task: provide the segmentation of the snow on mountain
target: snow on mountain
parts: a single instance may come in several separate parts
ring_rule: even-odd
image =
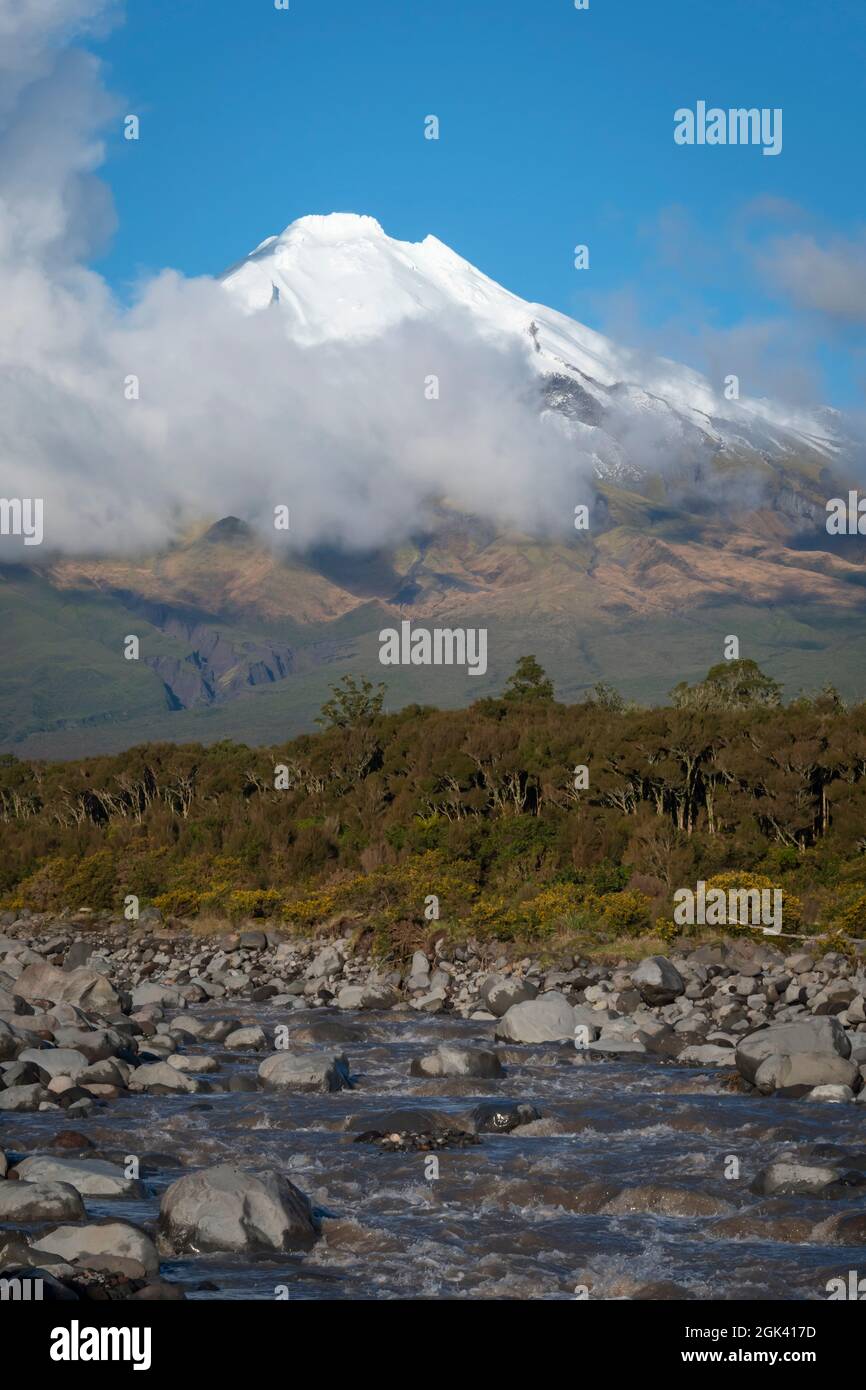
[[[583,446],[595,450],[601,474],[642,471],[628,455],[636,427],[648,428],[660,450],[693,444],[775,458],[806,449],[829,458],[839,452],[841,440],[834,434],[829,411],[812,415],[760,399],[729,400],[698,372],[670,361],[634,353],[555,310],[523,300],[496,283],[431,234],[417,244],[389,238],[374,218],[350,213],[302,216],[278,236],[270,237],[222,276],[222,282],[247,314],[278,306],[290,335],[298,344],[311,345],[335,340],[365,342],[407,319],[436,319],[462,309],[482,337],[504,345],[517,338],[524,344],[531,367],[540,377],[542,405],[556,412]]]

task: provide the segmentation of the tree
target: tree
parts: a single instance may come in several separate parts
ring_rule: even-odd
[[[506,684],[503,696],[505,700],[520,702],[530,701],[537,702],[551,702],[554,698],[554,686],[533,654],[519,658],[515,671]]]
[[[680,709],[716,710],[745,709],[757,707],[777,708],[781,702],[781,685],[761,671],[756,662],[750,658],[719,662],[709,670],[704,680],[691,687],[682,681],[670,693],[674,705]]]
[[[338,684],[331,686],[331,698],[322,706],[321,711],[315,722],[326,728],[353,728],[361,724],[368,723],[381,712],[387,687],[381,681],[377,686],[363,677],[359,685],[353,676],[346,675]]]
[[[586,696],[584,700],[585,704],[595,705],[609,712],[620,713],[626,709],[624,698],[614,686],[604,682],[598,682]]]

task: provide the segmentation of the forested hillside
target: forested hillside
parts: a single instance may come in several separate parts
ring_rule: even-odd
[[[24,762],[7,755],[0,765],[2,905],[42,910],[84,906],[121,912],[130,895],[171,915],[271,919],[304,928],[337,922],[367,924],[390,942],[446,928],[527,940],[587,932],[601,939],[671,930],[671,899],[676,888],[731,873],[738,884],[777,885],[785,890],[785,930],[866,934],[866,704],[846,709],[832,690],[781,706],[776,686],[749,662],[724,663],[695,687],[678,686],[664,709],[624,708],[616,693],[602,686],[582,705],[559,705],[537,663],[526,657],[502,697],[448,712],[414,705],[396,714],[382,714],[382,692],[346,680],[322,712],[323,731],[268,750],[225,742],[213,746],[154,744],[77,764]]]

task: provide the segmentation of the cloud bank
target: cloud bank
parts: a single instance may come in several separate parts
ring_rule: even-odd
[[[427,500],[438,496],[497,521],[532,528],[555,527],[591,494],[592,463],[552,420],[540,418],[528,346],[499,349],[477,338],[457,313],[432,326],[408,323],[372,343],[301,348],[288,340],[278,312],[246,317],[216,281],[164,272],[142,286],[133,308],[123,308],[85,263],[114,228],[111,194],[95,173],[105,155],[101,133],[122,111],[105,89],[100,64],[93,55],[65,45],[78,35],[98,32],[116,16],[115,6],[95,0],[26,0],[0,12],[0,496],[44,498],[46,547],[69,552],[121,552],[160,545],[194,521],[234,513],[273,529],[273,507],[290,506],[293,543],[373,546],[397,542],[419,526]],[[440,399],[427,400],[423,381],[431,372],[440,376]]]

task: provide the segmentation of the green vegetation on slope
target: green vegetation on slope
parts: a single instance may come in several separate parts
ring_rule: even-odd
[[[213,746],[153,744],[74,765],[30,763],[7,755],[0,764],[0,894],[7,905],[43,910],[79,905],[121,911],[129,894],[170,914],[269,918],[302,927],[354,921],[371,925],[390,943],[453,927],[498,937],[535,939],[588,931],[616,936],[670,925],[673,892],[700,879],[784,889],[786,930],[828,929],[866,936],[866,705],[846,710],[833,692],[783,705],[744,702],[743,689],[766,689],[744,662],[736,680],[704,682],[704,694],[675,708],[625,709],[607,686],[579,706],[555,703],[535,668],[529,700],[489,698],[456,712],[415,705],[389,716],[343,689],[335,690],[326,730],[266,749],[221,741]]]

